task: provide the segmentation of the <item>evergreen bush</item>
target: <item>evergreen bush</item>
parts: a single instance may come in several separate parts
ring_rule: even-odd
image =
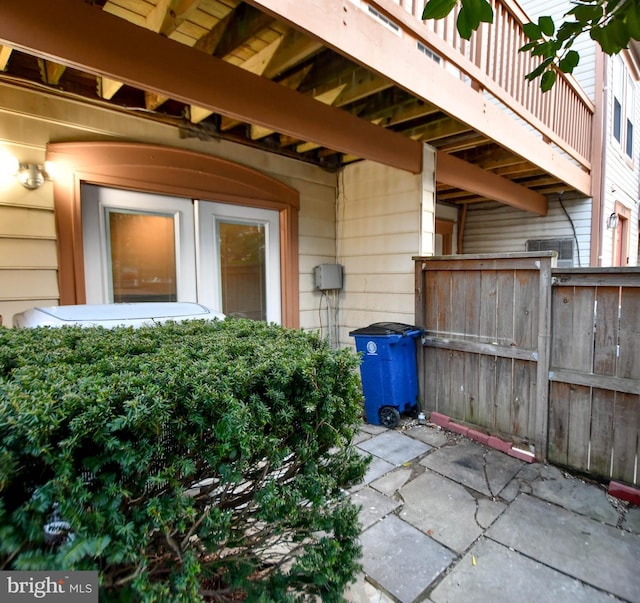
[[[361,416],[361,397],[357,375],[358,357],[349,351],[332,350],[314,334],[241,319],[209,322],[194,321],[133,329],[75,328],[0,329],[0,570],[99,570],[101,601],[189,602],[200,601],[338,601],[359,567],[358,512],[344,490],[362,479],[366,463],[351,444]]]

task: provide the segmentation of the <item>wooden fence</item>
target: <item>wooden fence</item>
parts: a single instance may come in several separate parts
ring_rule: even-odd
[[[597,268],[562,270],[555,268],[554,252],[518,254],[416,258],[416,323],[425,330],[419,362],[421,400],[426,411],[436,410],[460,422],[471,424],[520,444],[533,446],[537,457],[603,477],[637,484],[640,430],[640,268],[607,269]]]

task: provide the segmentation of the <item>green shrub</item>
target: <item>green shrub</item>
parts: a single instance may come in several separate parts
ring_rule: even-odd
[[[355,354],[332,350],[313,334],[250,321],[230,319],[206,323],[198,321],[136,329],[79,328],[0,330],[0,570],[99,570],[101,601],[301,601],[316,598],[337,602],[358,568],[359,549],[357,511],[344,490],[362,479],[366,463],[351,444],[361,412]],[[45,538],[45,527],[59,526],[62,533]]]

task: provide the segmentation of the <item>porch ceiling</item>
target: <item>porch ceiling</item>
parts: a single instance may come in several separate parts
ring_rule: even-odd
[[[421,164],[421,143],[426,142],[439,150],[438,201],[459,205],[492,199],[544,215],[547,201],[540,195],[576,190],[558,177],[493,140],[438,107],[282,20],[250,3],[237,0],[32,0],[22,3],[15,0],[0,0],[0,76],[0,80],[107,105],[179,127],[183,136],[215,140],[226,139],[305,161],[333,171],[365,157],[417,173]],[[463,162],[473,165],[465,175]],[[372,21],[372,32],[381,25]]]

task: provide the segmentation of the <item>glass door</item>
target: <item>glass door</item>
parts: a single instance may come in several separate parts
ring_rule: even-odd
[[[281,321],[279,218],[277,211],[259,209],[218,203],[197,201],[196,206],[198,229],[198,292],[202,302],[227,315],[277,322]]]
[[[146,301],[197,301],[227,315],[277,322],[281,321],[279,218],[277,211],[106,188],[82,184],[82,211],[87,303],[112,303]]]

